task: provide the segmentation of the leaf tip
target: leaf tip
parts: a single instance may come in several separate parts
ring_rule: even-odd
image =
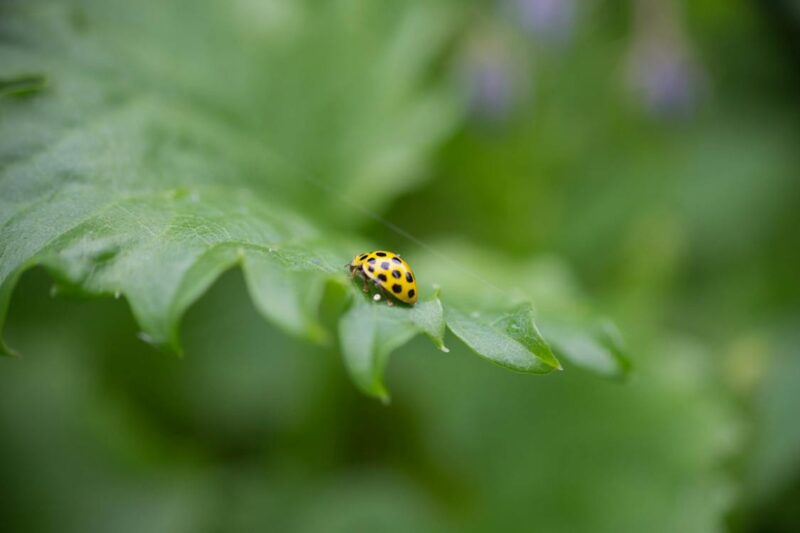
[[[561,363],[552,352],[549,352],[546,357],[540,358],[545,364],[549,366],[553,369],[559,371],[563,371],[564,369]]]
[[[136,336],[143,342],[159,350],[163,351],[181,358],[184,356],[184,351],[180,341],[176,333],[168,338],[160,338],[144,331],[139,331]]]
[[[310,337],[312,341],[320,346],[325,347],[331,346],[332,341],[332,337],[326,330],[322,329],[315,329],[310,333]]]
[[[360,388],[365,394],[378,400],[384,405],[389,405],[391,402],[391,398],[389,393],[382,381],[378,381],[367,387],[361,386]]]
[[[137,338],[142,341],[148,344],[152,345],[156,344],[153,338],[148,334],[142,331],[141,331],[137,333]]]
[[[15,358],[20,358],[21,354],[7,345],[0,339],[0,356]]]
[[[185,356],[185,352],[180,342],[176,341],[177,342],[170,342],[167,346],[168,351],[174,354],[181,359]]]
[[[300,336],[305,338],[317,345],[323,347],[329,347],[332,342],[332,334],[320,323],[313,319],[308,319],[301,330],[296,332]]]

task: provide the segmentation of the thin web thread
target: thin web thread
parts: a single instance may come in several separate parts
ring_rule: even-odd
[[[333,196],[337,201],[375,221],[423,249],[447,265],[475,279],[499,294],[505,296],[508,292],[493,284],[476,272],[464,267],[462,263],[457,262],[427,243],[396,224],[375,212],[352,200],[340,191],[321,180],[312,176],[311,172],[292,162],[285,157],[272,151],[269,154],[282,164],[292,170],[295,175],[304,181]]]

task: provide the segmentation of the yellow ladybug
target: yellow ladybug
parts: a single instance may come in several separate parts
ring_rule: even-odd
[[[374,251],[357,255],[348,266],[352,277],[358,276],[362,278],[364,283],[364,292],[369,292],[369,283],[371,280],[381,293],[388,294],[406,304],[413,305],[418,301],[416,280],[412,270],[408,263],[395,253],[384,251]],[[388,305],[393,305],[391,298],[387,298]],[[380,299],[380,295],[376,293],[375,300]]]

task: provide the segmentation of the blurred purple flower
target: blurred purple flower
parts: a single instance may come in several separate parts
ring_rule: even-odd
[[[634,23],[635,33],[627,67],[627,80],[631,89],[648,112],[661,117],[684,117],[695,112],[704,93],[707,78],[704,71],[691,54],[691,45],[686,30],[680,2],[671,0],[635,0],[634,5]]]
[[[467,102],[472,113],[478,119],[490,122],[504,122],[519,103],[525,91],[526,82],[524,65],[514,59],[511,49],[500,39],[484,35],[472,40],[466,47],[460,66],[460,78],[466,94]]]
[[[644,107],[652,114],[665,117],[675,117],[691,115],[696,109],[703,94],[705,76],[700,68],[680,45],[666,41],[640,42],[635,45],[628,68],[628,83]]]
[[[574,29],[576,8],[574,0],[509,0],[511,5],[511,14],[521,24],[524,29],[548,42],[557,43],[562,43],[570,39]]]
[[[470,108],[480,117],[492,120],[502,120],[510,113],[515,99],[513,85],[512,74],[502,61],[493,62],[485,58],[470,67],[471,72],[468,73],[469,99]]]

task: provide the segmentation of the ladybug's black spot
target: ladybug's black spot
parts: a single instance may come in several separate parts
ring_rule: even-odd
[[[378,275],[378,279],[384,282],[388,281],[387,280],[387,278],[385,274],[382,273]]]
[[[377,261],[376,260],[375,258],[370,258],[368,261],[368,263],[373,264]]]
[[[381,268],[385,270],[387,270],[390,268],[390,264],[387,262],[382,262],[381,264]]]
[[[393,270],[392,272],[392,276],[397,279],[399,279],[401,276],[401,272],[398,270]]]
[[[413,277],[411,273],[410,272],[406,272],[406,278],[407,282],[412,283],[413,281]]]
[[[375,255],[381,257],[385,257],[387,254],[384,252],[376,252]]]
[[[414,289],[410,289],[408,292],[408,296],[409,298],[413,298],[415,295],[415,291]]]
[[[369,265],[368,270],[370,273],[374,273],[374,269],[371,265],[370,267]]]
[[[367,258],[367,254],[364,254],[359,257],[359,260],[363,261]]]
[[[395,293],[399,293],[403,290],[402,289],[401,285],[397,284],[394,284],[392,287],[392,291]]]
[[[401,264],[402,262],[398,257],[394,257],[393,256],[392,261],[397,264]]]

